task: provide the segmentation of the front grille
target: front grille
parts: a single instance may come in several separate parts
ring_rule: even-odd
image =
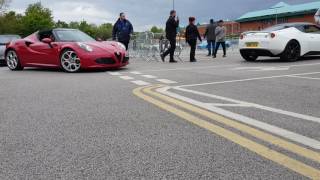
[[[98,58],[100,59],[96,59],[95,62],[99,64],[115,64],[116,63],[113,58]]]
[[[118,61],[121,62],[122,60],[122,54],[120,53],[114,53]]]
[[[129,57],[124,57],[122,61],[122,63],[127,63],[129,61]]]

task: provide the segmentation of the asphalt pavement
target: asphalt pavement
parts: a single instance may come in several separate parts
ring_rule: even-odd
[[[27,68],[23,71],[11,71],[4,67],[0,67],[0,180],[24,179],[36,180],[65,179],[216,179],[320,179],[320,62],[320,57],[305,58],[297,62],[283,62],[276,58],[262,58],[255,62],[244,62],[237,51],[231,51],[225,59],[220,53],[217,58],[206,57],[203,52],[198,55],[198,63],[187,62],[187,57],[183,57],[184,62],[173,64],[154,61],[147,62],[137,58],[131,59],[131,64],[126,68],[115,71],[84,72],[73,74],[64,73],[58,70]]]

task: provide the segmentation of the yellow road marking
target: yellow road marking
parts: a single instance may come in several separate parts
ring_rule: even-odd
[[[184,102],[180,100],[175,99],[153,91],[151,90],[156,88],[158,87],[152,87],[142,90],[146,93],[159,98],[166,101],[177,105],[181,107],[201,115],[228,126],[246,133],[252,136],[270,143],[280,147],[286,150],[320,163],[320,153],[313,151],[295,144],[287,141],[280,138],[251,127],[241,123],[235,121],[215,113],[205,110]]]
[[[313,179],[320,179],[320,171],[310,166],[291,158],[287,156],[255,142],[230,131],[208,122],[184,111],[178,109],[161,101],[160,101],[142,93],[142,88],[137,88],[132,92],[137,96],[144,100],[153,104],[160,108],[172,113],[183,119],[200,127],[208,130],[215,134],[225,138],[263,157],[279,164],[300,174]]]

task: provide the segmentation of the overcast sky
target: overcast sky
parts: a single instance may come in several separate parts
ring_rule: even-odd
[[[51,9],[55,20],[72,21],[77,21],[86,20],[92,23],[100,24],[102,23],[109,22],[113,23],[117,18],[120,12],[126,12],[128,18],[133,24],[136,30],[141,31],[150,28],[150,26],[155,25],[163,27],[165,22],[172,7],[172,0],[41,0],[43,5]],[[187,17],[192,16],[197,17],[197,21],[201,23],[206,22],[211,18],[217,19],[234,19],[249,11],[269,8],[280,0],[175,0],[176,8],[183,25],[187,23]],[[12,0],[11,9],[23,13],[28,4],[41,1],[39,0]],[[312,2],[316,0],[282,0],[285,2],[291,4],[308,2]]]

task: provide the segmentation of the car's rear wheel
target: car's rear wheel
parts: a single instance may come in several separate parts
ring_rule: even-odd
[[[281,55],[281,57],[280,55],[281,60],[290,61],[296,61],[300,58],[301,54],[301,49],[300,45],[297,41],[293,40],[289,42],[286,47],[284,51]]]
[[[60,59],[62,69],[67,72],[72,73],[80,71],[81,67],[81,63],[80,59],[74,50],[70,49],[67,49],[62,52]]]
[[[6,62],[9,69],[13,71],[23,70],[23,67],[22,67],[18,56],[16,52],[17,51],[11,50],[9,50],[6,54]]]
[[[256,61],[258,57],[256,54],[252,53],[240,52],[241,56],[247,61],[252,62],[252,61]]]

